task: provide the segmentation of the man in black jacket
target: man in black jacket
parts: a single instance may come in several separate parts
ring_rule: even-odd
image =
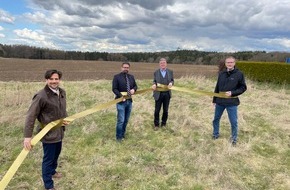
[[[221,71],[219,74],[214,93],[225,92],[227,96],[231,97],[233,98],[223,98],[213,97],[213,103],[215,106],[215,113],[213,123],[213,139],[219,139],[219,134],[220,120],[223,113],[226,108],[231,125],[231,141],[232,145],[236,145],[238,133],[238,121],[237,108],[240,103],[238,96],[245,92],[247,89],[244,76],[242,72],[235,68],[235,58],[231,56],[225,59],[225,63],[226,69]]]
[[[122,141],[125,137],[126,127],[129,119],[132,108],[132,99],[131,95],[133,95],[137,90],[137,85],[135,81],[134,76],[129,74],[130,63],[126,62],[125,61],[122,65],[121,69],[121,73],[118,74],[114,76],[112,84],[112,91],[113,91],[115,95],[115,99],[122,97],[124,97],[122,102],[116,104],[117,112],[117,116],[116,133],[116,137],[117,141]],[[127,96],[126,99],[122,94],[122,92],[126,92]]]

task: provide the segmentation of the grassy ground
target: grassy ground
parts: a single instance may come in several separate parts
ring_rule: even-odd
[[[73,122],[67,127],[66,134],[60,159],[59,170],[65,175],[61,180],[55,180],[56,187],[61,190],[72,189],[128,189],[132,190],[169,189],[195,190],[218,189],[242,189],[290,189],[290,101],[290,86],[276,86],[248,81],[248,91],[240,97],[241,103],[239,107],[239,139],[237,147],[232,147],[228,140],[230,136],[230,126],[225,111],[221,123],[221,138],[215,141],[211,139],[212,127],[212,121],[214,109],[211,103],[211,97],[185,94],[174,91],[170,106],[168,126],[157,131],[153,131],[153,119],[154,103],[151,92],[134,98],[133,109],[128,127],[126,140],[121,143],[116,143],[115,138],[116,108],[113,106]],[[23,128],[26,112],[33,94],[43,87],[44,83],[30,82],[0,82],[0,132],[1,136],[0,147],[0,180],[22,149],[23,133]],[[68,97],[68,111],[70,115],[114,99],[111,90],[111,80],[100,80],[99,81],[63,82],[62,86],[66,89]],[[41,143],[38,143],[30,153],[6,189],[42,189],[41,169],[42,153]],[[214,89],[215,81],[201,77],[197,78],[181,78],[176,80],[176,86],[187,87],[209,91]],[[149,88],[150,80],[138,80],[139,89]]]

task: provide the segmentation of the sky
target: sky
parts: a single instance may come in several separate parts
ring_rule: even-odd
[[[67,51],[112,52],[148,52],[171,51],[179,49],[222,52],[253,51],[264,51],[268,52],[275,51],[290,52],[290,0],[71,0],[67,1],[61,0],[0,0],[0,43],[10,45],[19,44]]]

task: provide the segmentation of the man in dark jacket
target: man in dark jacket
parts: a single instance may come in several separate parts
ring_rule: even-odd
[[[159,61],[159,67],[161,67],[154,72],[154,76],[152,88],[154,90],[153,95],[153,96],[155,100],[154,123],[154,130],[157,130],[160,125],[160,121],[159,116],[162,105],[163,107],[163,112],[161,120],[161,127],[167,126],[166,125],[166,124],[168,117],[168,113],[169,105],[171,97],[171,90],[165,91],[159,92],[161,91],[156,91],[157,84],[159,83],[164,85],[168,85],[168,89],[172,87],[174,83],[173,71],[167,68],[167,62],[165,58],[161,58]]]
[[[231,126],[231,141],[232,145],[236,145],[238,133],[238,121],[237,108],[240,103],[238,96],[245,92],[247,89],[244,76],[242,72],[235,68],[235,57],[229,57],[225,59],[225,63],[226,69],[221,71],[219,74],[214,93],[225,92],[227,96],[231,97],[233,98],[223,98],[213,97],[213,103],[215,106],[215,113],[213,123],[213,139],[219,139],[219,134],[220,120],[223,113],[226,108]]]
[[[38,128],[37,126],[39,132],[44,126],[53,121],[67,117],[66,106],[66,94],[64,90],[59,87],[60,80],[62,76],[62,72],[55,70],[48,70],[45,74],[46,86],[41,90],[34,95],[32,102],[28,111],[25,124],[24,135],[24,148],[28,150],[32,149],[31,142],[34,126],[36,118],[39,123]],[[56,171],[57,166],[58,158],[60,154],[62,146],[62,140],[64,136],[64,126],[69,123],[64,121],[62,127],[54,128],[47,133],[42,139],[43,151],[44,153],[42,165],[42,176],[44,183],[45,189],[54,190],[54,183],[52,178],[60,178],[62,174]]]
[[[126,62],[123,62],[121,68],[121,73],[118,74],[114,76],[112,84],[112,90],[115,95],[115,99],[122,97],[124,97],[122,102],[116,104],[117,111],[117,115],[116,134],[116,139],[118,142],[122,141],[125,137],[126,127],[131,113],[132,107],[132,99],[131,95],[133,95],[137,90],[137,85],[133,75],[129,74],[130,63]],[[122,91],[126,93],[126,95],[122,95]]]

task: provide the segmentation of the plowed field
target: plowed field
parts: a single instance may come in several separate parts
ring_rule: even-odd
[[[63,76],[62,80],[72,81],[91,80],[107,79],[111,80],[116,73],[120,72],[121,66],[121,62],[94,61],[72,60],[41,60],[19,59],[0,58],[0,81],[23,81],[27,82],[32,81],[40,81],[44,80],[44,74],[46,70],[51,69],[57,69],[63,72]],[[198,76],[215,77],[217,74],[217,66],[194,65],[176,64],[168,64],[168,68],[172,69],[174,72],[174,77],[177,78],[188,76]],[[136,79],[140,80],[143,79],[152,79],[154,71],[159,68],[159,63],[131,63],[130,73],[134,75]]]

